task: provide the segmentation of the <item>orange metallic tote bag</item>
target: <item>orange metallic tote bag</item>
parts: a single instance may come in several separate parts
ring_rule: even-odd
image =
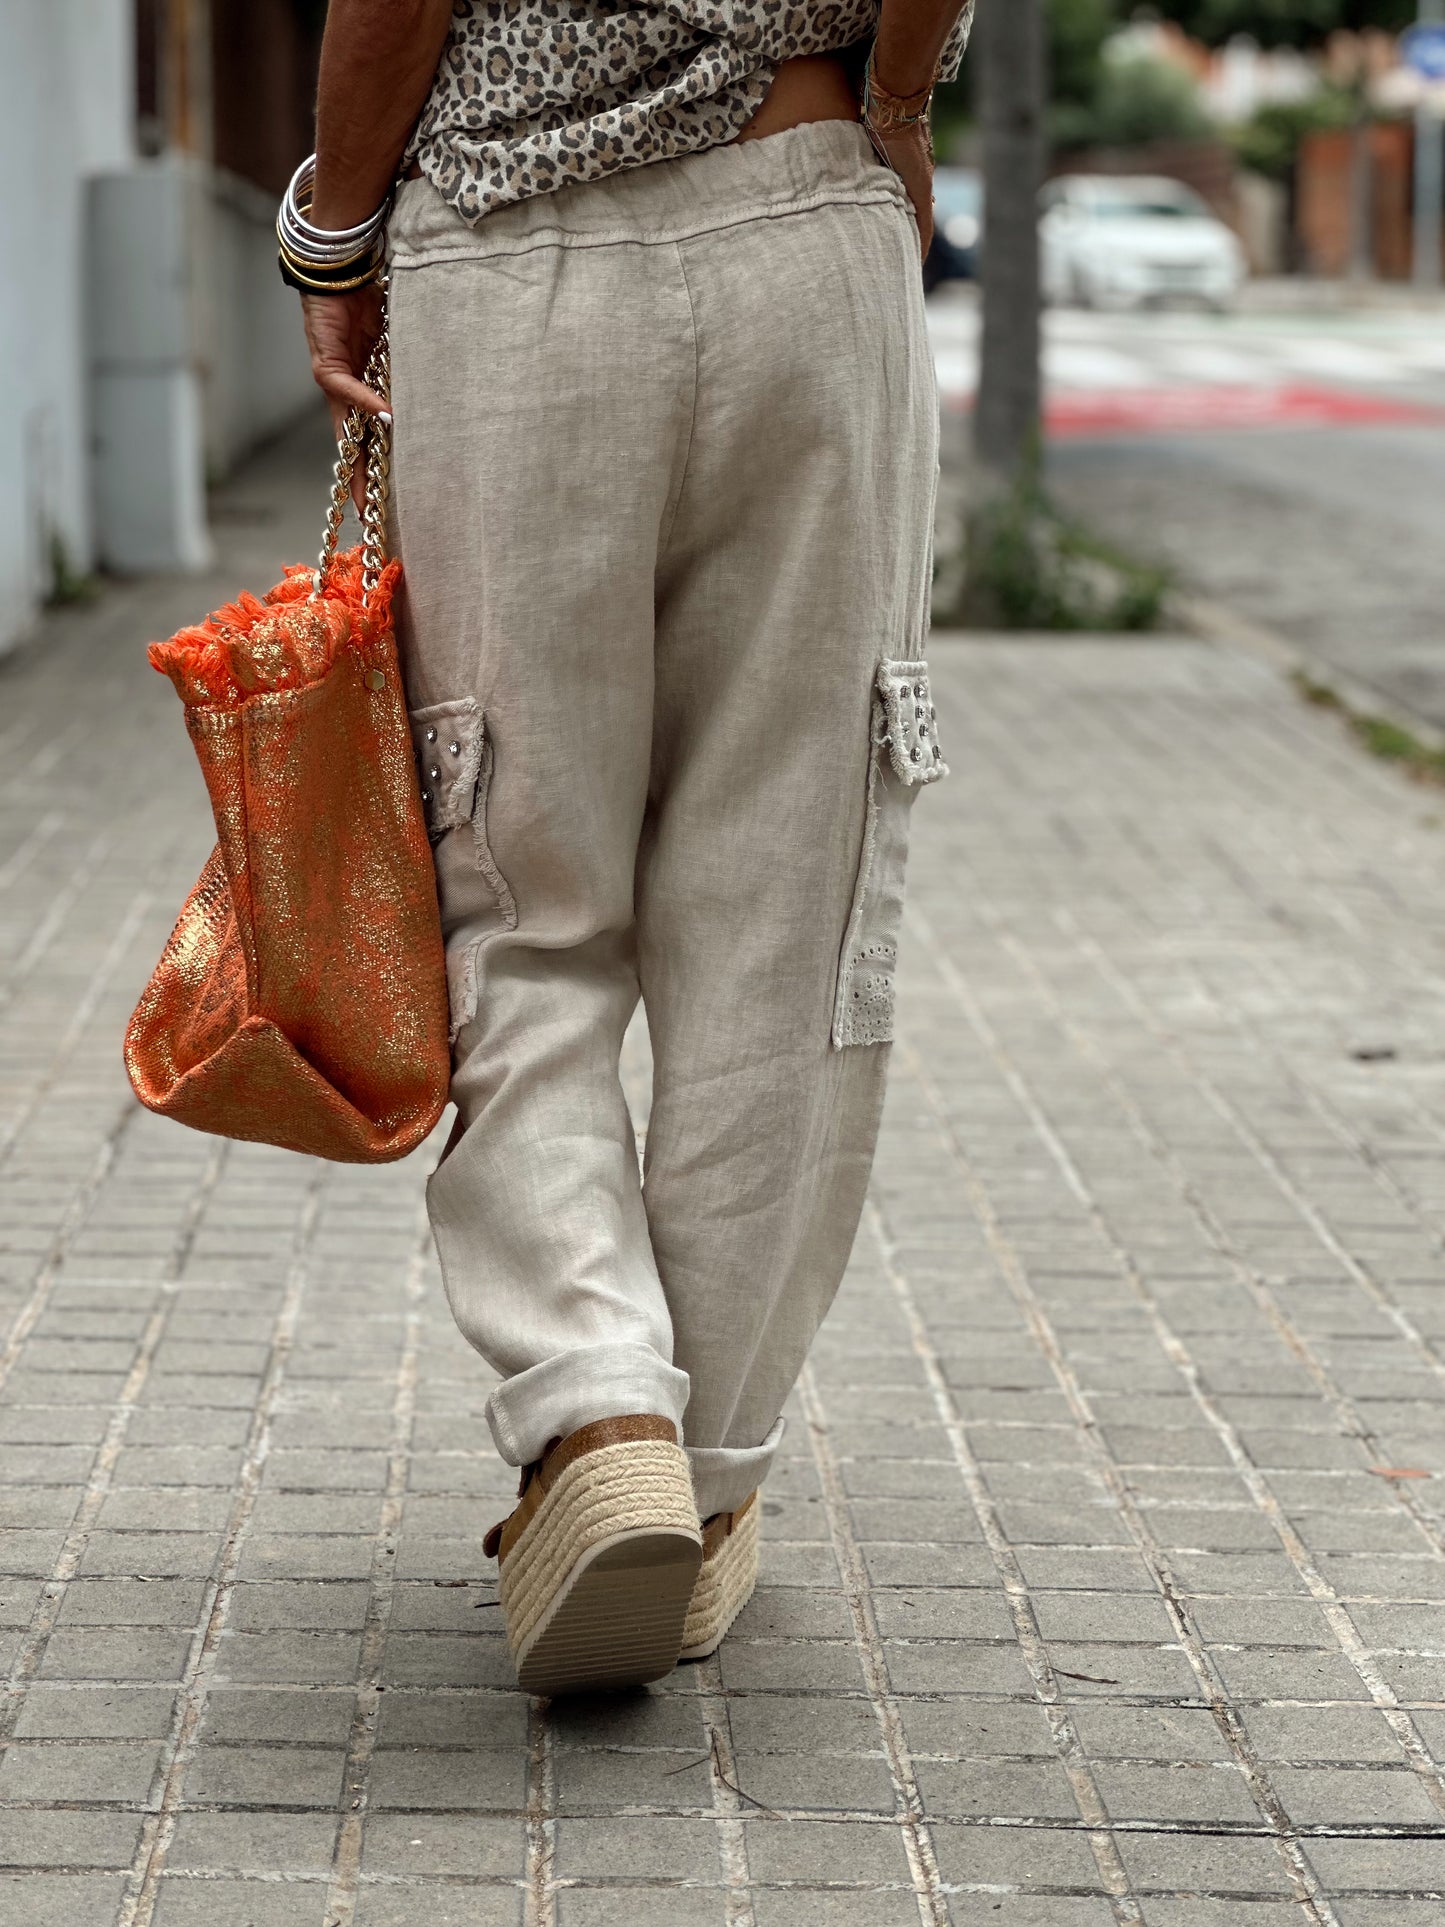
[[[124,1059],[136,1095],[149,1108],[200,1130],[350,1162],[386,1161],[406,1154],[432,1130],[448,1098],[449,1060],[446,978],[432,859],[421,802],[390,610],[401,566],[383,561],[389,458],[389,428],[354,411],[345,425],[319,569],[292,567],[262,601],[248,595],[149,651],[149,660],[175,683],[208,789],[219,838],[127,1028]],[[355,464],[368,447],[363,544],[339,555],[336,545]],[[386,393],[385,336],[366,371],[368,383]]]

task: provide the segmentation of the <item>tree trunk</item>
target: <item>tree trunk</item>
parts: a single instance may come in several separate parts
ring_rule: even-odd
[[[979,466],[990,488],[1009,487],[1023,479],[1036,456],[1040,408],[1040,291],[1037,202],[1044,161],[1045,31],[1042,0],[982,0],[976,28],[979,59],[975,93],[981,104],[986,202],[982,254],[982,331],[979,386],[973,445]]]

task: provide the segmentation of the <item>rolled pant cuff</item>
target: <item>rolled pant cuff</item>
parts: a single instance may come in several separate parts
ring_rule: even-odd
[[[497,1449],[506,1461],[520,1467],[540,1460],[549,1442],[602,1419],[641,1414],[655,1414],[671,1419],[681,1437],[683,1415],[689,1395],[689,1377],[645,1344],[628,1342],[582,1347],[558,1354],[504,1381],[491,1395],[485,1413]]]
[[[734,1510],[763,1483],[771,1467],[785,1429],[785,1421],[779,1417],[761,1444],[750,1448],[711,1448],[687,1446],[699,1516],[704,1520],[719,1512]]]

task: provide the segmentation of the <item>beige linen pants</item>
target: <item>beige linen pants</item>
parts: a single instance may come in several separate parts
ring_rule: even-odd
[[[779,1413],[842,1273],[859,1220],[881,1107],[909,808],[924,779],[943,773],[921,656],[938,426],[913,224],[903,189],[853,125],[832,121],[625,172],[502,209],[469,229],[424,181],[404,186],[391,223],[395,510],[406,583],[405,664],[448,947],[459,1129],[428,1190],[446,1288],[461,1331],[503,1377],[487,1408],[498,1450],[519,1465],[580,1424],[621,1413],[660,1412],[681,1425],[703,1515],[735,1505],[762,1479],[779,1440]],[[641,992],[656,1066],[643,1181],[619,1077],[619,1047]]]

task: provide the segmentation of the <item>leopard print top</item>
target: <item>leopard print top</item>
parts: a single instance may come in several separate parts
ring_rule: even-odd
[[[643,4],[617,4],[617,0],[455,0],[452,23],[435,78],[406,155],[472,225],[494,209],[575,182],[731,141],[759,105],[779,64],[790,56],[839,50],[870,37],[877,24],[877,0],[643,0]],[[967,0],[941,57],[940,78],[954,78],[967,43],[975,0]]]

